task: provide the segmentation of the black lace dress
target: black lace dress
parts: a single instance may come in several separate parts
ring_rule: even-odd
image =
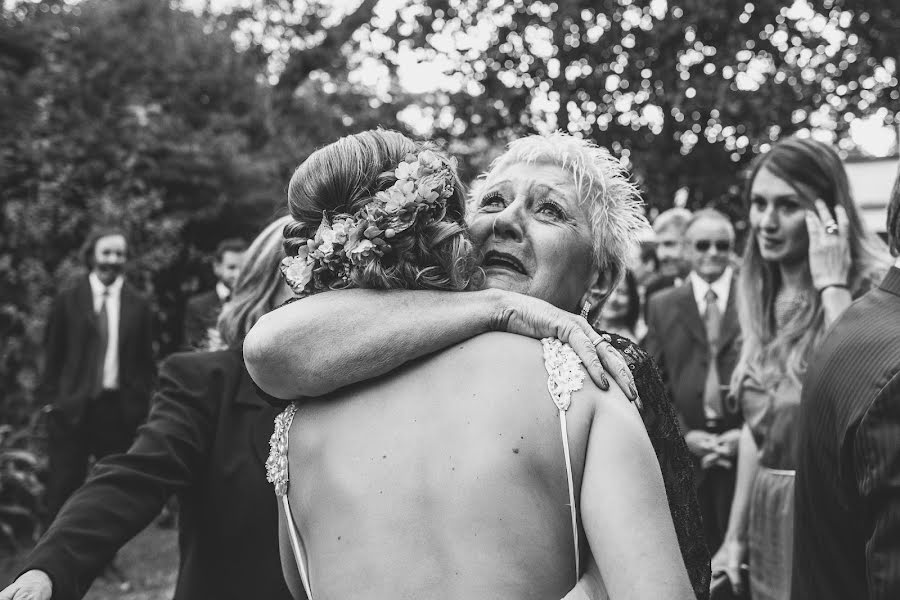
[[[659,461],[678,540],[686,567],[697,598],[706,600],[709,596],[710,582],[710,554],[705,542],[698,500],[696,494],[691,456],[679,427],[674,407],[667,396],[661,376],[654,362],[648,353],[628,339],[611,333],[612,345],[624,356],[632,371],[643,406],[642,418]]]

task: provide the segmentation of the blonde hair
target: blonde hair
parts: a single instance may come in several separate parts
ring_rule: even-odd
[[[630,180],[625,167],[606,150],[589,141],[557,131],[551,134],[526,136],[510,143],[506,152],[493,161],[488,172],[482,176],[481,190],[488,185],[495,174],[516,163],[557,165],[570,173],[577,188],[581,204],[587,206],[592,234],[593,259],[596,266],[609,283],[608,290],[612,291],[624,276],[628,259],[643,236],[651,230],[644,213],[644,205],[637,188]]]
[[[755,230],[751,230],[744,252],[738,283],[738,311],[743,339],[740,358],[732,376],[732,390],[736,393],[743,379],[751,372],[758,373],[763,381],[786,376],[799,383],[805,372],[809,353],[824,333],[824,310],[820,296],[814,288],[807,260],[803,275],[808,302],[780,328],[776,327],[774,310],[776,298],[782,284],[778,265],[762,259]],[[851,195],[845,169],[838,155],[830,146],[814,140],[791,137],[778,143],[767,153],[757,158],[746,184],[744,195],[748,208],[753,181],[764,167],[793,187],[802,199],[808,196],[798,184],[808,187],[832,209],[838,204],[845,209],[849,222],[848,232],[851,260],[848,285],[854,298],[863,293],[890,265],[884,244],[867,232]],[[811,204],[816,198],[806,198]]]
[[[465,223],[465,193],[453,161],[429,144],[417,142],[398,132],[387,130],[372,130],[344,137],[314,152],[295,170],[288,187],[288,206],[294,220],[285,228],[284,247],[287,255],[295,256],[301,246],[314,235],[325,214],[332,218],[338,214],[354,214],[372,202],[376,193],[387,189],[397,181],[394,170],[407,155],[431,149],[447,167],[453,184],[453,192],[441,217],[418,224],[391,238],[392,253],[350,269],[350,283],[339,281],[329,282],[330,289],[339,289],[351,286],[380,289],[438,289],[459,291],[467,288],[478,275],[472,246]]]
[[[274,301],[285,285],[279,270],[279,263],[284,257],[283,244],[283,230],[291,221],[291,216],[284,216],[269,224],[254,240],[245,252],[239,276],[232,291],[231,299],[224,305],[217,322],[217,328],[221,344],[227,347],[240,347],[246,335],[260,317],[274,309]]]

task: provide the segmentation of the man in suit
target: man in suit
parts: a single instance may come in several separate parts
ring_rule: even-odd
[[[150,306],[122,277],[128,249],[124,233],[120,229],[106,228],[95,231],[83,246],[82,255],[91,272],[61,291],[53,303],[46,330],[45,343],[46,360],[39,396],[51,409],[47,418],[49,469],[47,488],[48,517],[53,518],[71,493],[84,482],[90,456],[97,458],[128,449],[137,427],[146,415],[155,377]]]
[[[645,301],[649,301],[650,297],[659,291],[674,286],[681,285],[690,270],[690,263],[686,260],[684,236],[687,225],[692,216],[691,212],[684,208],[676,207],[660,213],[653,221],[656,263],[656,273],[646,282],[645,291]]]
[[[799,416],[798,456],[795,495],[795,517],[792,588],[793,600],[861,599],[880,600],[900,598],[900,262],[898,258],[879,286],[853,303],[835,323],[810,361],[803,385]],[[894,256],[900,255],[900,180],[898,176],[888,211],[888,234]]]
[[[283,254],[281,233],[290,216],[271,223],[250,247],[245,275],[237,284],[232,309],[226,312],[221,341],[230,349],[211,352],[185,352],[172,355],[163,361],[150,415],[127,452],[106,457],[95,466],[88,481],[73,496],[21,566],[22,574],[0,593],[0,600],[75,600],[83,596],[111,556],[152,521],[172,493],[179,497],[179,572],[172,597],[176,600],[210,599],[223,600],[251,599],[292,600],[281,571],[278,543],[278,506],[265,470],[274,419],[280,410],[271,407],[259,397],[241,358],[242,337],[261,314],[293,297],[277,271]]]
[[[188,299],[185,311],[183,344],[186,349],[198,349],[207,341],[209,329],[214,328],[222,306],[229,298],[240,271],[246,244],[243,240],[234,238],[224,240],[217,246],[213,266],[213,270],[218,280],[214,289],[196,295]]]
[[[649,329],[643,345],[657,362],[676,408],[688,447],[694,456],[697,469],[698,491],[707,543],[710,548],[718,548],[727,526],[734,485],[736,453],[740,421],[735,410],[726,407],[725,396],[731,375],[739,356],[740,340],[735,293],[736,278],[729,263],[735,235],[727,216],[713,209],[705,209],[693,214],[685,230],[686,255],[692,270],[682,285],[658,292],[649,301],[647,323]]]

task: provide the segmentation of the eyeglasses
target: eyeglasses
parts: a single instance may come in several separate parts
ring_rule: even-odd
[[[694,248],[699,252],[703,253],[708,252],[711,246],[714,246],[717,251],[723,253],[730,251],[732,245],[730,241],[726,240],[702,240],[694,240]]]

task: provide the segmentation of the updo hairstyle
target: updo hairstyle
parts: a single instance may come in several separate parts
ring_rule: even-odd
[[[295,171],[288,186],[288,205],[293,221],[284,227],[284,248],[287,256],[296,256],[301,246],[314,236],[325,214],[331,220],[337,215],[354,215],[373,200],[376,193],[389,189],[397,180],[395,173],[398,164],[410,154],[417,154],[425,149],[433,151],[447,167],[453,186],[452,195],[447,199],[444,211],[436,218],[419,218],[413,226],[389,240],[392,251],[365,264],[351,267],[349,283],[337,280],[329,284],[330,290],[351,287],[382,289],[423,289],[462,290],[468,287],[477,272],[473,249],[464,220],[466,199],[464,189],[454,166],[448,157],[430,145],[414,141],[402,134],[388,130],[372,130],[344,137],[314,152]]]

